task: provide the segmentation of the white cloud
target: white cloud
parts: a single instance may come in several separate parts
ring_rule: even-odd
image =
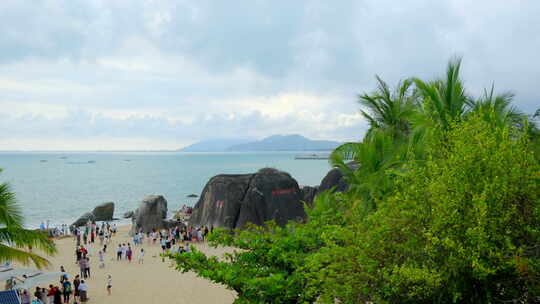
[[[540,61],[537,60],[540,1],[439,1],[417,0],[404,3],[386,0],[346,1],[257,1],[236,5],[230,2],[200,1],[66,1],[0,2],[0,71],[0,149],[44,149],[110,147],[132,149],[171,148],[209,137],[262,136],[278,133],[301,133],[314,138],[353,140],[361,137],[367,126],[358,113],[355,94],[374,88],[374,75],[379,74],[390,83],[409,76],[432,77],[442,74],[447,60],[455,54],[464,56],[463,76],[470,91],[476,94],[495,81],[496,89],[516,92],[516,104],[528,113],[538,107],[536,83],[540,76]]]

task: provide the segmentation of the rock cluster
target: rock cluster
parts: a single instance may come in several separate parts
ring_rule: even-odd
[[[305,215],[302,203],[302,194],[296,181],[288,173],[268,168],[264,168],[253,174],[229,175],[218,175],[212,178],[205,186],[199,200],[195,206],[189,222],[194,225],[219,226],[233,228],[243,228],[248,223],[261,224],[272,219],[282,226],[288,221],[302,219]]]
[[[108,221],[113,220],[114,208],[114,202],[106,202],[95,207],[93,211],[85,213],[75,221],[72,225],[77,226],[82,226],[88,223],[88,221]]]

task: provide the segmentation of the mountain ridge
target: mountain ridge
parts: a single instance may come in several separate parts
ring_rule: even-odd
[[[313,140],[298,134],[288,134],[286,135],[272,135],[260,140],[234,139],[224,139],[206,140],[198,142],[178,150],[184,152],[246,152],[279,151],[331,151],[341,144],[341,142],[326,140]]]

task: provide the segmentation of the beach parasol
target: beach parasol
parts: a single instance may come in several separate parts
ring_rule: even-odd
[[[14,277],[19,277],[23,275],[28,275],[40,272],[37,270],[21,268],[3,267],[1,267],[0,270],[0,281],[5,281],[10,279]]]
[[[30,275],[28,275],[28,277],[24,279],[22,283],[19,283],[13,288],[18,289],[26,289],[28,290],[38,285],[40,285],[44,283],[48,283],[52,281],[58,281],[60,277],[66,274],[65,272],[37,272],[37,273]]]

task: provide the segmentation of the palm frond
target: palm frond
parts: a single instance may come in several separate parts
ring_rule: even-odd
[[[28,265],[33,263],[37,268],[41,269],[50,266],[50,262],[46,259],[36,254],[26,251],[11,247],[0,243],[0,262],[15,261],[22,263],[24,265]]]

